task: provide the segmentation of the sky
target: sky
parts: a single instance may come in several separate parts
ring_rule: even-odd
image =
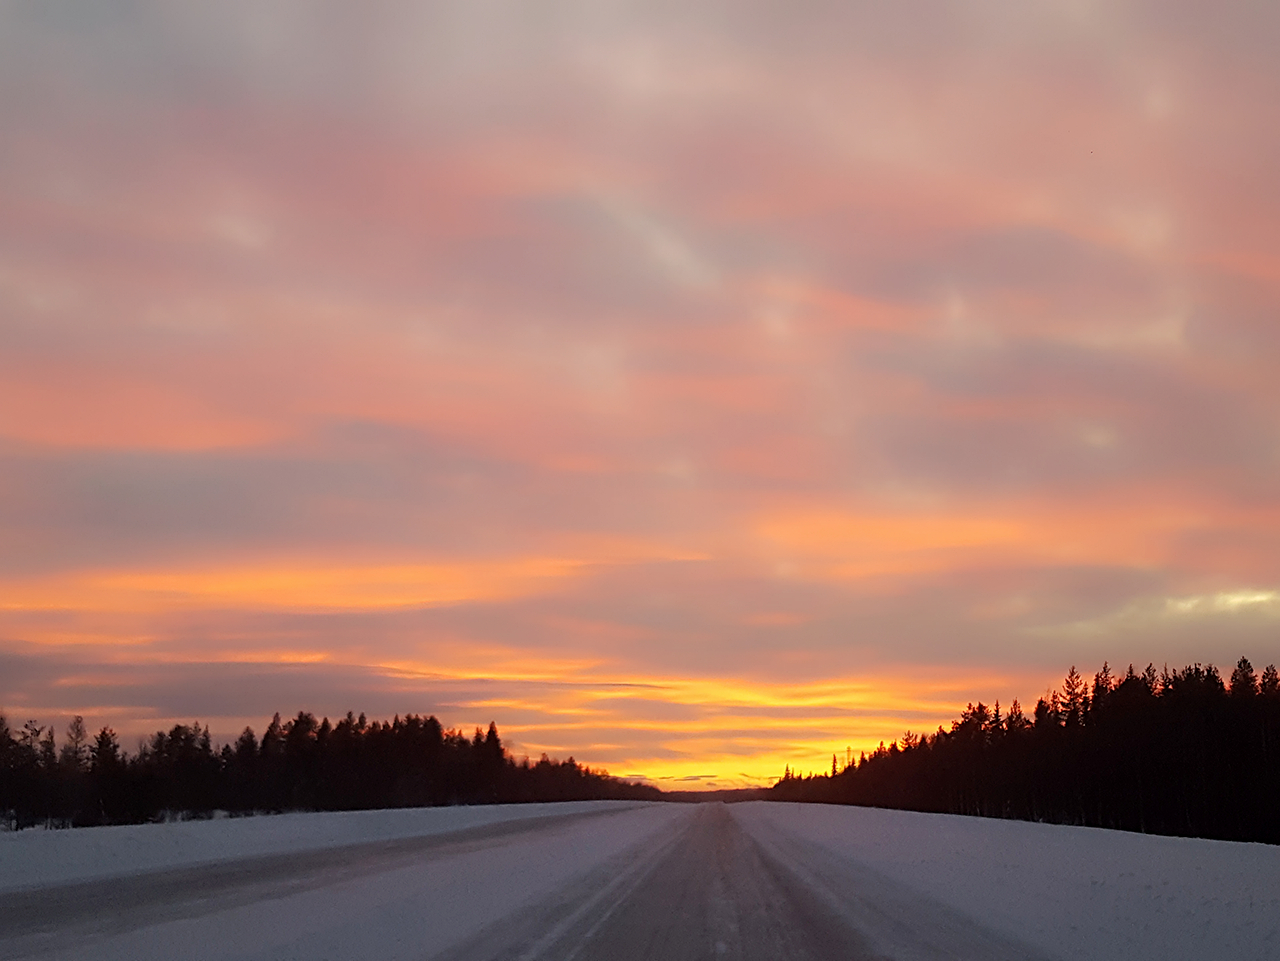
[[[1105,2],[475,3],[0,3],[0,701],[11,722],[111,724],[128,747],[155,729],[199,720],[225,741],[279,713],[428,714],[464,730],[494,720],[515,754],[549,754],[680,788],[749,786],[951,720],[971,700],[1033,703],[1070,668],[1280,661],[1280,75],[1280,6],[1259,2]]]

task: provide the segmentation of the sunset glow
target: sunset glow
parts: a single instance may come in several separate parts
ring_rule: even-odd
[[[1275,13],[1232,3],[1212,30],[1179,6],[1056,2],[817,5],[808,13],[752,3],[682,9],[611,3],[340,8],[243,4],[57,13],[39,4],[5,6],[0,23],[0,709],[13,721],[109,723],[129,739],[175,722],[206,721],[224,742],[275,713],[432,714],[461,729],[496,721],[515,754],[551,754],[671,786],[753,785],[949,721],[970,701],[1034,699],[1076,666],[1280,660],[1280,212]]]

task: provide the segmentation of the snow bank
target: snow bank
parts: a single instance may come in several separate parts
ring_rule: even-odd
[[[1061,958],[1118,959],[1125,961],[1226,958],[1238,961],[1280,958],[1280,846],[1152,836],[1099,829],[817,804],[751,802],[734,806],[734,815],[747,829],[776,832],[817,844],[842,857],[848,857],[973,918]]]
[[[309,851],[452,832],[514,820],[635,807],[636,801],[592,801],[506,805],[486,805],[346,812],[300,813],[238,818],[49,831],[39,830],[0,833],[0,892],[105,878],[265,855]]]
[[[46,961],[293,961],[366,961],[417,961],[446,952],[492,925],[531,909],[568,910],[601,875],[623,868],[636,851],[663,845],[691,810],[688,806],[655,803],[595,802],[548,805],[368,812],[356,817],[340,814],[300,815],[254,819],[263,839],[274,846],[287,834],[313,847],[309,832],[322,831],[340,840],[377,838],[494,823],[536,813],[535,829],[511,833],[497,843],[445,846],[424,856],[379,864],[380,857],[352,853],[355,867],[364,858],[374,871],[333,872],[323,883],[281,887],[276,879],[247,872],[235,891],[216,887],[205,897],[192,897],[190,889],[171,900],[153,889],[111,895],[109,910],[59,924],[55,917],[66,904],[52,906],[52,924],[11,934],[0,930],[0,957],[42,958]],[[206,822],[196,824],[143,826],[142,837],[170,828],[194,828],[196,834],[223,835],[229,822]],[[376,826],[334,833],[323,821],[368,822]],[[37,890],[23,909],[38,915],[48,904]],[[57,833],[83,843],[106,828]],[[610,810],[604,817],[558,818],[547,815]]]

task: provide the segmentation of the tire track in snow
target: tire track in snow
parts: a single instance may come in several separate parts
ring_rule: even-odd
[[[733,961],[888,961],[935,961],[970,958],[985,961],[1032,961],[1043,956],[1025,944],[1015,943],[908,889],[781,836],[757,836],[747,832],[724,803],[693,807],[684,830],[666,845],[630,853],[631,861],[607,864],[568,891],[491,926],[478,937],[439,957],[439,961],[680,961],[702,959]]]
[[[621,815],[630,807],[504,821],[441,834],[360,843],[291,854],[277,854],[113,878],[0,893],[0,961],[33,956],[52,947],[79,940],[99,938],[165,922],[209,915],[268,899],[278,899],[433,860],[464,856],[468,853],[503,846],[524,835],[566,829],[584,821]]]
[[[1034,961],[1044,954],[992,932],[971,918],[765,819],[714,804],[653,806],[506,822],[449,834],[254,859],[0,896],[0,958],[148,960],[179,957],[207,961],[283,961],[289,959],[430,961],[776,961],[955,961]]]

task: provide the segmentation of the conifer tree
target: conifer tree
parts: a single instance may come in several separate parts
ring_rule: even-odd
[[[1249,660],[1245,657],[1241,657],[1232,673],[1229,684],[1230,694],[1234,697],[1242,698],[1255,696],[1258,692],[1258,683],[1256,674]]]

